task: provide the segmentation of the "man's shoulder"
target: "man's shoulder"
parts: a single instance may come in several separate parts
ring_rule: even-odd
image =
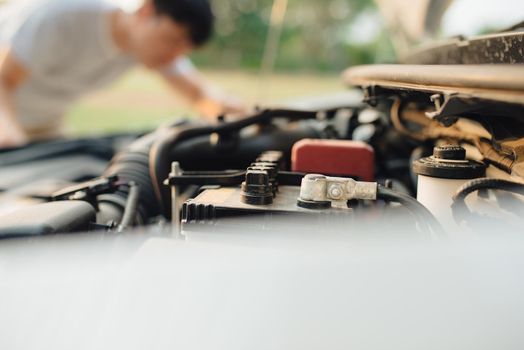
[[[18,5],[19,16],[11,16],[19,20],[9,22],[3,29],[0,25],[0,31],[6,28],[5,42],[11,49],[16,58],[33,73],[46,74],[49,70],[56,71],[62,70],[62,65],[66,65],[74,59],[76,63],[81,59],[95,59],[109,51],[106,37],[110,32],[106,27],[105,14],[112,11],[116,5],[104,0],[29,0],[32,4],[27,6],[28,0],[21,0],[25,3]]]

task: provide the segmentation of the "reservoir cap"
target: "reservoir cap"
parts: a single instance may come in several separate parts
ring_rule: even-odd
[[[420,159],[413,162],[413,171],[417,174],[432,177],[448,179],[472,179],[486,176],[485,175],[486,169],[486,165],[482,163],[466,159],[466,152],[463,147],[452,145],[443,146],[435,147],[432,156]]]

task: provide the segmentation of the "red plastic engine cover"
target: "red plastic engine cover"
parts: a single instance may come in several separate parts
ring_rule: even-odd
[[[292,171],[308,173],[313,173],[342,176],[351,176],[363,181],[374,181],[374,152],[373,148],[364,142],[340,140],[326,140],[304,139],[294,145],[292,151]]]

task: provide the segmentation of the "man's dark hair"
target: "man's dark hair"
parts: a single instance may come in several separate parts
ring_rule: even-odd
[[[210,39],[213,31],[214,19],[210,4],[208,0],[155,0],[153,1],[156,12],[161,15],[167,15],[177,22],[186,25],[188,28],[191,39],[194,45],[200,46]]]

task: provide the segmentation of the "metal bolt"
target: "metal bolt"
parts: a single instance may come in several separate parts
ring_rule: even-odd
[[[175,161],[176,162],[172,162],[171,167],[171,172],[172,176],[177,176],[181,175],[182,171],[180,165],[180,163]]]
[[[333,199],[339,199],[341,198],[343,194],[343,190],[340,184],[331,184],[329,187],[328,192],[329,196]]]

